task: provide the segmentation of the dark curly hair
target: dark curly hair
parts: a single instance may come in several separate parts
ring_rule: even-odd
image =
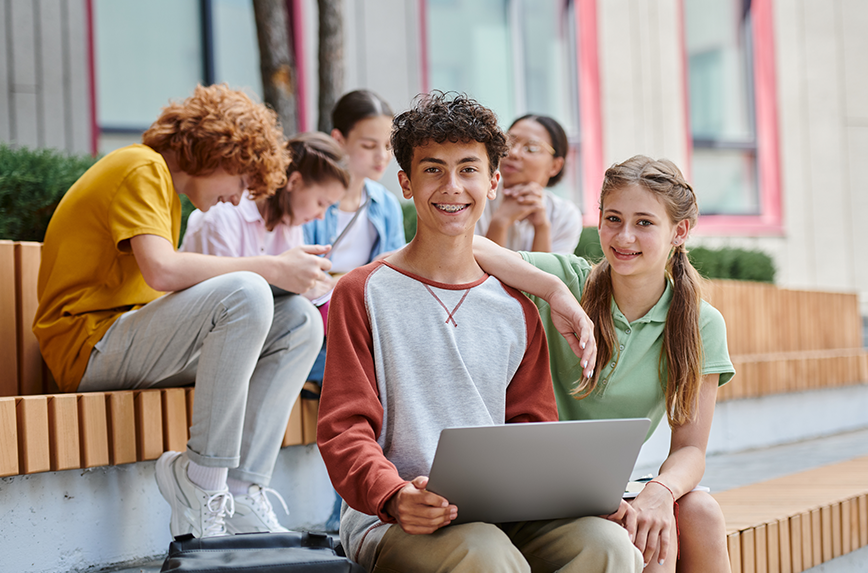
[[[414,149],[430,142],[441,143],[448,141],[453,143],[475,141],[485,144],[490,165],[489,170],[491,175],[498,169],[501,158],[507,154],[506,138],[499,126],[495,113],[466,95],[453,92],[442,92],[436,90],[428,94],[420,94],[414,99],[412,108],[394,117],[391,138],[391,144],[397,161],[400,167],[409,177]]]

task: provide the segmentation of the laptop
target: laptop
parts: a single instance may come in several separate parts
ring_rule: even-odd
[[[458,517],[452,524],[480,521],[492,523],[570,518],[610,514],[617,509],[650,425],[649,418],[571,421],[449,428],[442,430],[430,473],[427,489],[442,496],[458,507]]]

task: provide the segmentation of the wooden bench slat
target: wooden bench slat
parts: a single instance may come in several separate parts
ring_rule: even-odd
[[[868,545],[868,494],[859,496],[859,544],[862,548]]]
[[[756,562],[755,529],[749,529],[741,532],[741,559],[742,563],[741,568],[742,573],[756,573]]]
[[[296,402],[301,402],[302,424],[302,440],[304,444],[316,443],[316,430],[319,400],[313,400],[303,399],[300,395]],[[304,388],[319,395],[320,390],[319,386],[309,381],[304,383]]]
[[[755,528],[754,544],[755,550],[755,569],[756,573],[768,573],[768,546],[767,525],[762,525]]]
[[[283,448],[284,447],[304,444],[303,427],[303,416],[302,411],[301,400],[299,397],[295,402],[291,410],[286,432],[282,444]]]
[[[742,573],[741,560],[742,551],[741,550],[741,539],[739,531],[727,535],[727,546],[731,568],[731,573]]]
[[[81,468],[78,411],[78,399],[74,394],[48,395],[49,441],[51,470],[56,471]]]
[[[189,387],[185,388],[186,392],[186,403],[187,425],[187,441],[190,437],[190,428],[193,422],[193,417],[192,413],[193,409],[193,403],[195,395],[195,387]]]
[[[813,566],[820,566],[823,562],[823,549],[822,547],[823,539],[821,517],[821,509],[815,509],[811,511],[811,532],[812,552]]]
[[[137,461],[144,461],[157,459],[163,452],[163,442],[161,397],[159,390],[141,390],[134,393],[135,416],[135,426]]]
[[[31,474],[50,470],[49,426],[48,419],[48,401],[46,396],[21,396],[16,399],[16,411],[19,442],[19,468],[22,474]]]
[[[161,390],[163,430],[163,451],[186,451],[188,429],[186,406],[186,393],[184,388],[167,388]]]
[[[0,243],[0,366],[0,396],[15,396],[19,394],[18,387],[18,353],[17,330],[17,303],[14,242],[3,240]]]
[[[137,461],[136,430],[134,399],[132,392],[119,391],[105,393],[108,416],[109,443],[111,464],[116,465]]]
[[[802,542],[801,515],[796,515],[788,518],[789,526],[789,540],[791,564],[793,573],[801,573],[803,570],[803,559]]]
[[[15,397],[0,397],[0,477],[13,475],[17,475],[19,471],[18,432],[17,426],[16,401]]]
[[[104,466],[110,464],[106,397],[104,393],[84,393],[76,395],[78,404],[81,452],[81,467],[86,468]]]
[[[43,376],[43,364],[38,342],[32,331],[32,321],[38,307],[37,284],[42,243],[28,242],[19,242],[15,244],[16,288],[18,311],[16,319],[17,325],[19,380],[19,395],[38,395],[45,391]]]

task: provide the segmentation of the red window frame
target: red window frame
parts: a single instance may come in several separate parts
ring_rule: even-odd
[[[695,234],[699,236],[779,236],[784,234],[781,186],[779,128],[778,129],[776,75],[774,41],[774,28],[772,0],[752,0],[751,9],[753,28],[753,40],[754,98],[756,125],[758,187],[760,210],[759,215],[701,215]],[[680,17],[683,59],[686,147],[689,165],[693,148],[689,114],[688,73],[687,56],[685,42],[685,17],[684,0],[680,4]]]

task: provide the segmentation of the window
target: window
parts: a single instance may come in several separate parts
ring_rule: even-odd
[[[777,157],[778,153],[772,30],[770,0],[684,0],[685,40],[689,93],[689,116],[692,144],[692,177],[703,217],[702,231],[722,231],[735,234],[780,232],[780,208]]]
[[[756,147],[752,71],[752,32],[750,12],[741,0],[686,0],[685,6],[690,106],[690,121],[693,144],[693,176],[703,214],[757,214],[759,208],[756,173]]]
[[[252,4],[247,0],[96,0],[94,7],[95,61],[97,89],[97,123],[99,130],[99,151],[103,153],[140,140],[141,133],[153,122],[168,101],[186,98],[197,85],[223,82],[261,97],[262,90],[259,69],[258,49]]]
[[[561,0],[426,0],[427,39],[427,89],[464,92],[496,112],[504,128],[516,118],[526,113],[536,113],[553,117],[562,124],[568,135],[571,148],[565,180],[554,191],[582,204],[579,192],[579,146],[578,73],[574,3]]]

